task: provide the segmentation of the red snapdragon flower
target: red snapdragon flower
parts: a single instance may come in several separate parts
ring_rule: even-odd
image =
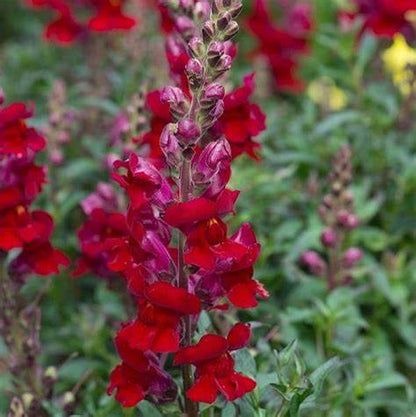
[[[252,379],[234,370],[234,360],[231,354],[232,351],[240,349],[247,345],[250,335],[250,327],[241,323],[237,323],[230,331],[227,338],[221,336],[210,334],[203,336],[196,345],[180,349],[175,356],[174,363],[178,365],[183,364],[192,364],[196,366],[196,379],[194,384],[186,393],[187,397],[193,401],[200,402],[213,403],[219,394],[223,394],[228,401],[232,401],[252,391],[256,387],[256,382]]]
[[[57,17],[47,25],[44,32],[44,38],[64,46],[69,45],[89,31],[97,32],[124,31],[132,29],[136,23],[136,19],[123,13],[123,7],[126,0],[83,0],[76,2],[69,0],[25,0],[30,6],[37,9],[43,8],[51,10]],[[79,19],[79,16],[90,15],[89,19],[86,22]]]
[[[177,394],[177,388],[172,378],[164,371],[160,367],[156,356],[150,352],[144,352],[130,347],[129,340],[124,337],[129,335],[120,332],[116,338],[115,343],[119,354],[122,360],[121,364],[117,365],[110,375],[110,384],[107,391],[110,396],[116,389],[115,398],[125,407],[131,407],[135,405],[146,397],[160,403],[169,402],[174,400]]]
[[[18,157],[25,157],[29,151],[37,152],[43,149],[45,145],[45,139],[33,128],[27,126],[25,120],[33,116],[33,109],[28,108],[24,103],[13,103],[7,107],[0,109],[0,155],[12,154]]]
[[[98,9],[96,15],[88,21],[88,28],[97,32],[105,32],[113,30],[129,30],[137,24],[135,19],[127,15],[123,14],[122,9],[125,0],[103,0],[96,2]]]
[[[53,230],[53,220],[48,213],[41,211],[31,211],[30,206],[36,197],[40,193],[45,182],[45,169],[34,164],[35,155],[45,146],[45,139],[33,128],[27,126],[26,121],[34,112],[22,103],[15,103],[0,109],[0,249],[7,252],[13,249],[17,249],[21,251],[8,267],[9,273],[16,278],[32,273],[43,275],[48,275],[59,272],[59,265],[68,266],[70,261],[63,253],[53,247],[50,242],[50,237]]]
[[[376,36],[383,36],[391,38],[397,33],[401,33],[409,39],[414,39],[416,34],[415,30],[409,19],[409,13],[416,10],[416,3],[412,0],[353,0],[356,6],[356,10],[350,16],[362,18],[364,19],[362,31],[369,30]]]
[[[166,282],[156,282],[144,287],[143,292],[143,299],[139,301],[139,310],[137,319],[133,322],[123,328],[119,333],[122,337],[126,339],[132,348],[144,351],[150,350],[156,353],[171,352],[175,352],[178,350],[180,337],[179,327],[181,316],[198,314],[201,310],[201,306],[199,298],[183,289],[174,286]]]
[[[256,0],[253,11],[247,21],[248,26],[258,41],[259,45],[254,54],[262,55],[267,59],[274,82],[275,86],[278,91],[285,91],[295,93],[302,91],[304,87],[302,80],[298,76],[299,63],[298,61],[300,56],[308,51],[308,36],[313,26],[310,7],[306,4],[300,4],[291,9],[287,17],[286,24],[282,26],[274,22],[266,4],[266,0]]]
[[[110,238],[116,238],[126,236],[128,232],[125,218],[123,214],[115,212],[107,212],[100,208],[92,210],[89,217],[82,226],[78,232],[82,256],[77,262],[77,269],[74,271],[73,276],[78,276],[88,271],[92,271],[99,276],[106,278],[111,278],[115,274],[106,266],[111,256],[105,241]]]
[[[224,135],[230,144],[233,159],[244,153],[256,160],[260,160],[256,152],[261,146],[252,139],[266,129],[265,120],[265,115],[257,104],[250,102],[250,98],[255,89],[255,74],[253,73],[243,78],[243,86],[239,87],[224,96],[224,112],[211,131],[216,135]]]

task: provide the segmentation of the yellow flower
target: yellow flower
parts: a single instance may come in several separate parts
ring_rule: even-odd
[[[393,44],[387,49],[383,53],[382,57],[386,70],[391,73],[394,84],[399,88],[403,95],[410,95],[412,88],[412,84],[414,80],[414,71],[409,67],[415,65],[416,65],[416,50],[407,44],[406,39],[400,34],[396,34],[393,40]]]
[[[311,100],[326,110],[332,111],[336,111],[341,109],[345,107],[347,103],[347,96],[343,90],[336,86],[335,82],[331,79],[327,77],[322,77],[311,82],[307,89],[307,94]]]

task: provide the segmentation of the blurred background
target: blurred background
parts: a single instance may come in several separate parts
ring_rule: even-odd
[[[238,358],[239,367],[258,379],[257,393],[232,405],[218,404],[210,412],[224,416],[276,416],[282,403],[297,398],[299,416],[415,417],[416,323],[416,269],[415,248],[416,214],[416,51],[415,47],[416,7],[413,1],[361,0],[245,1],[237,39],[238,51],[227,85],[229,91],[242,85],[244,76],[255,72],[256,87],[249,98],[266,114],[266,129],[256,136],[255,156],[241,155],[234,161],[232,187],[242,191],[232,223],[251,222],[263,247],[255,274],[271,294],[270,300],[262,301],[256,309],[239,313],[252,324],[254,335],[250,351]],[[44,31],[54,13],[17,0],[1,0],[0,5],[0,84],[8,101],[34,102],[36,111],[32,124],[49,134],[54,111],[65,112],[64,138],[52,132],[43,162],[48,165],[49,183],[35,205],[49,211],[55,219],[54,243],[74,260],[72,269],[48,280],[42,299],[42,364],[57,367],[56,389],[61,401],[69,401],[70,416],[147,416],[176,415],[168,406],[158,411],[150,402],[143,402],[138,409],[123,409],[105,393],[109,372],[117,361],[112,339],[116,328],[131,315],[132,304],[121,281],[89,272],[75,278],[71,276],[81,252],[77,232],[87,217],[80,203],[96,189],[98,182],[110,182],[110,162],[130,149],[147,152],[144,141],[130,141],[131,108],[136,109],[134,124],[136,138],[148,131],[154,115],[146,105],[147,93],[171,83],[164,45],[169,22],[163,10],[149,0],[127,0],[126,8],[139,22],[129,32],[84,33],[65,46],[44,38]],[[328,177],[335,154],[346,143],[352,148],[352,185],[355,212],[361,224],[348,234],[346,245],[359,248],[364,254],[346,283],[329,292],[325,280],[301,264],[300,257],[310,249],[325,255],[319,238],[324,227],[317,210],[331,186]],[[0,413],[6,416],[11,381],[0,361]],[[45,288],[45,278],[33,278],[22,290],[29,300]],[[44,405],[48,415],[61,416],[61,408],[52,402]],[[0,344],[0,356],[6,356],[4,344]],[[309,383],[316,387],[311,395]]]

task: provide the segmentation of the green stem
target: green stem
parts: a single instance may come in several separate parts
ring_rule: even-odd
[[[186,392],[192,387],[192,370],[190,364],[185,364],[182,368],[184,394],[185,410],[187,417],[198,417],[198,408],[197,404],[186,397]],[[184,260],[185,235],[179,231],[178,244],[178,286],[188,291],[188,277]],[[184,159],[180,173],[180,200],[184,202],[188,201],[191,190],[190,169],[190,162],[186,159]],[[192,340],[191,315],[186,315],[183,320],[184,324],[184,336],[182,340],[182,347],[186,347],[190,345]]]

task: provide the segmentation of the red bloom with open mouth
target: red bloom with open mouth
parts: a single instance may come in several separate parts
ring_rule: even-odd
[[[219,394],[223,394],[228,401],[232,401],[252,391],[256,386],[256,382],[252,379],[234,370],[234,361],[231,352],[242,348],[246,346],[250,337],[250,327],[241,323],[237,323],[230,331],[227,338],[212,334],[208,334],[202,337],[199,342],[195,345],[181,349],[176,353],[174,361],[175,365],[186,364],[191,364],[196,366],[196,379],[194,384],[186,393],[187,397],[196,402],[214,403]]]
[[[45,169],[41,166],[35,165],[34,160],[38,152],[44,148],[46,141],[34,128],[27,126],[26,120],[33,115],[33,110],[22,103],[14,103],[0,110],[0,250],[8,252],[14,249],[20,250],[16,257],[8,266],[9,275],[17,278],[24,277],[31,273],[39,274],[44,276],[59,272],[59,265],[68,266],[70,261],[63,253],[53,247],[49,241],[53,230],[53,220],[49,214],[41,210],[31,211],[30,206],[41,191],[46,180]]]

